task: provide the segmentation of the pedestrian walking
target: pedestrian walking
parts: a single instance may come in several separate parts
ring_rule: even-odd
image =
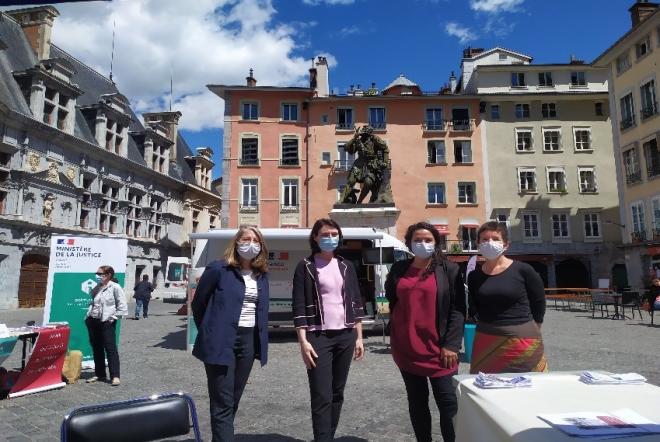
[[[149,276],[145,274],[142,276],[142,280],[135,285],[134,290],[134,297],[136,301],[135,312],[134,320],[140,320],[140,313],[142,310],[143,318],[148,318],[148,308],[152,293],[154,289],[153,285],[149,281]]]
[[[342,238],[341,228],[335,221],[328,219],[319,219],[315,223],[308,238],[312,254],[299,262],[296,268],[293,281],[292,303],[294,320],[303,361],[307,370],[311,401],[311,410],[314,441],[321,442],[333,440],[338,424],[344,397],[344,391],[352,359],[361,360],[364,354],[361,319],[363,312],[359,283],[354,266],[336,253]]]
[[[91,291],[92,299],[88,308],[85,321],[88,331],[90,343],[92,348],[95,367],[95,375],[86,382],[107,381],[105,361],[107,357],[111,385],[116,386],[120,385],[120,363],[117,345],[116,325],[119,317],[127,315],[128,309],[124,292],[120,285],[113,281],[115,272],[111,266],[100,266],[95,273],[97,284]]]
[[[194,320],[198,330],[192,355],[204,362],[209,393],[212,436],[213,442],[230,442],[234,440],[234,419],[255,359],[260,359],[262,367],[267,363],[269,290],[267,268],[268,252],[260,231],[254,227],[241,227],[225,251],[223,260],[217,260],[209,264],[199,280],[191,306]]]
[[[477,231],[478,248],[485,261],[481,267],[470,273],[468,283],[471,315],[476,316],[477,324],[470,373],[535,372],[547,372],[547,363],[544,351],[541,329],[546,307],[544,285],[540,276],[529,264],[507,258],[504,253],[510,244],[505,224],[492,221],[482,225]]]
[[[457,264],[448,261],[442,252],[440,234],[434,226],[425,222],[419,222],[408,227],[405,237],[405,243],[414,254],[414,258],[394,263],[386,279],[385,289],[390,308],[390,339],[393,358],[402,375],[407,394],[409,414],[417,441],[428,442],[432,441],[432,425],[429,404],[429,382],[440,414],[440,428],[444,442],[453,442],[456,438],[452,419],[457,414],[457,400],[451,378],[458,372],[458,354],[462,343],[465,309],[465,295],[464,282]]]

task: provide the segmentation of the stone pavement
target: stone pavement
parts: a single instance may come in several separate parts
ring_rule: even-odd
[[[154,301],[150,306],[150,319],[137,321],[127,320],[122,327],[120,354],[122,366],[122,386],[79,383],[61,389],[0,402],[0,441],[54,441],[59,439],[59,427],[62,417],[70,410],[80,405],[145,396],[153,393],[182,390],[191,394],[197,404],[203,438],[210,440],[207,392],[203,365],[185,351],[185,318],[173,315],[180,305]],[[646,376],[652,383],[660,384],[660,366],[659,359],[660,325],[651,329],[648,315],[644,312],[644,322],[637,320],[615,321],[607,319],[591,319],[590,312],[562,312],[549,309],[543,329],[547,355],[551,370],[601,369],[620,372],[636,371]],[[247,442],[288,441],[310,440],[312,435],[306,374],[298,350],[294,331],[278,329],[271,332],[270,363],[264,368],[255,366],[238,413],[236,423],[237,440]],[[401,442],[414,440],[407,412],[405,393],[400,376],[381,337],[374,334],[366,340],[366,358],[352,367],[345,393],[346,398],[338,432],[338,441],[382,441]],[[13,326],[21,325],[30,319],[41,323],[42,309],[0,311],[0,322]],[[435,439],[440,440],[437,411],[433,413]],[[21,362],[14,355],[3,365],[14,368]],[[461,374],[467,371],[467,364],[461,364]],[[84,372],[83,377],[90,377],[92,372]]]

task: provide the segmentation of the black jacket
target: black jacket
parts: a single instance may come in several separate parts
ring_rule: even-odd
[[[148,281],[142,280],[135,285],[134,290],[134,298],[140,300],[151,300],[151,293],[154,289],[153,285]]]
[[[312,326],[320,326],[324,324],[323,309],[318,282],[318,274],[313,255],[300,261],[296,268],[293,281],[292,302],[294,327],[298,328]],[[345,318],[345,325],[350,328],[364,316],[360,288],[356,272],[351,262],[337,256],[339,268],[344,281],[342,289],[342,294],[344,302]]]
[[[458,265],[444,259],[435,269],[436,284],[438,289],[437,294],[436,323],[438,333],[441,338],[440,346],[456,352],[461,349],[464,329],[464,320],[466,311],[464,282]],[[397,301],[396,287],[400,278],[406,274],[413,260],[395,262],[388,274],[385,284],[385,291],[391,313],[396,307]]]

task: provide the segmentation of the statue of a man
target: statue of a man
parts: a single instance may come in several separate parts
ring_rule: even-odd
[[[52,214],[54,207],[55,195],[49,194],[45,199],[43,205],[42,214],[43,212],[43,221],[45,225],[50,226],[52,222]]]
[[[370,192],[371,194],[369,202],[392,203],[391,190],[389,185],[390,169],[389,151],[385,141],[373,134],[373,129],[369,126],[364,126],[355,130],[354,137],[343,147],[348,154],[356,154],[357,156],[350,170],[345,189],[340,200],[341,203],[361,203]],[[362,184],[359,198],[354,187],[358,183]]]

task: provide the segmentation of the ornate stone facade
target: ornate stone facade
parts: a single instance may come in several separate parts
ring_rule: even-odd
[[[210,158],[195,156],[177,130],[180,112],[149,113],[143,126],[115,84],[54,45],[40,49],[45,58],[39,59],[28,49],[30,42],[19,32],[24,18],[36,11],[57,17],[53,7],[38,7],[19,11],[0,12],[0,41],[8,46],[0,55],[7,58],[0,66],[0,80],[9,86],[10,95],[0,94],[0,256],[0,309],[12,309],[21,305],[21,292],[39,286],[41,274],[47,274],[47,264],[34,255],[48,256],[51,234],[68,234],[108,236],[129,239],[127,263],[126,287],[131,290],[135,280],[145,273],[161,287],[168,256],[187,256],[188,235],[194,227],[208,229],[215,218],[219,227],[220,195],[210,191],[207,176],[199,173],[199,168],[213,169]],[[203,210],[195,213],[196,204],[202,204]],[[34,271],[28,275],[27,262]],[[51,20],[42,25],[51,26]]]

